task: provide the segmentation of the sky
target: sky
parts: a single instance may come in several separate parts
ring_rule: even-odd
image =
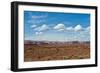
[[[69,13],[53,12],[41,12],[37,11],[39,12],[35,11],[24,11],[24,40],[28,40],[43,41],[90,41],[90,14],[76,13]]]

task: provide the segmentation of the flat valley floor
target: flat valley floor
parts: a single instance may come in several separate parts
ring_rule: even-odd
[[[86,59],[90,58],[90,42],[86,43],[86,42],[79,43],[75,42],[77,43],[73,42],[75,43],[49,43],[51,44],[46,43],[34,44],[24,44],[24,60],[25,62],[40,61],[47,61],[51,60],[49,61],[54,60],[72,60],[77,59],[75,60],[80,59]]]

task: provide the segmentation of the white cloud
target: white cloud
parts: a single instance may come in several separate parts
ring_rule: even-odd
[[[31,20],[27,20],[27,23],[37,24],[38,22],[38,24],[46,21],[45,19],[29,19]]]
[[[73,31],[75,29],[72,27],[67,27],[66,30],[69,31]]]
[[[82,30],[82,26],[80,25],[76,25],[74,28],[75,31],[81,31]]]
[[[89,25],[86,29],[86,31],[90,31],[90,27]]]
[[[59,31],[61,31],[65,30],[65,25],[63,24],[58,24],[53,28]]]
[[[37,25],[33,25],[35,24],[31,25],[31,28],[33,28],[37,27]]]
[[[44,33],[42,32],[35,32],[36,35],[40,35]]]
[[[32,15],[32,19],[36,19],[45,18],[49,15],[46,14],[44,15]]]
[[[60,30],[56,30],[59,31],[64,31],[66,29],[58,29]]]
[[[44,24],[44,25],[41,26],[34,29],[34,30],[39,31],[44,31],[49,29],[49,27],[48,26]]]

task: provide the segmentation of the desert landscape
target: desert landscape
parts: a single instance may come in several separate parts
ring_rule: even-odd
[[[33,41],[25,40],[24,43],[24,60],[25,62],[40,61],[44,61],[59,60],[70,60],[77,59],[75,60],[80,59],[86,59],[90,58],[90,42],[88,41],[82,42],[76,41],[66,42],[52,41]]]

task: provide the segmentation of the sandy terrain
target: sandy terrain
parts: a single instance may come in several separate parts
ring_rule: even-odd
[[[46,43],[34,44],[24,44],[24,61],[27,62],[36,61],[40,61],[55,60],[67,60],[71,59],[69,60],[78,59],[85,59],[90,58],[90,47],[89,43],[81,42],[83,43],[49,43],[51,44]]]

